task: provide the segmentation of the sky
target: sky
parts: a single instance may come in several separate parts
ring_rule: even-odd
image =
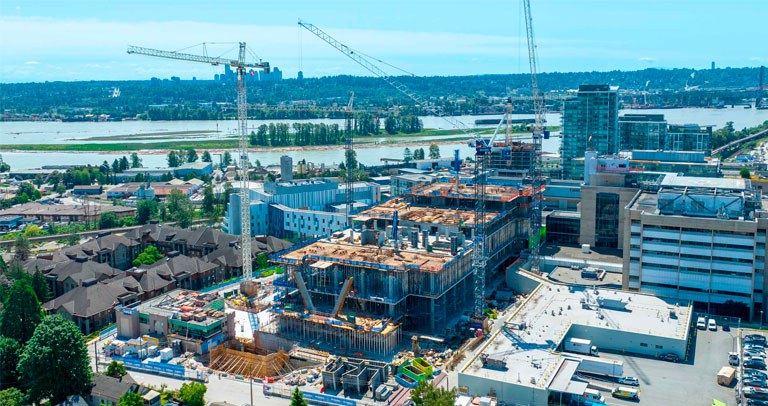
[[[307,78],[342,74],[370,75],[367,71],[296,23],[299,19],[312,23],[346,45],[419,76],[518,73],[528,73],[527,47],[521,1],[447,0],[390,0],[382,2],[363,0],[252,0],[248,1],[78,0],[1,0],[0,5],[0,82],[25,82],[91,80],[138,80],[176,76],[186,79],[210,79],[223,68],[198,63],[167,60],[125,53],[128,45],[203,54],[203,48],[195,44],[206,43],[207,55],[235,57],[237,41],[246,41],[251,59],[260,59],[280,68],[286,77],[295,77],[300,69]],[[765,31],[768,0],[531,0],[540,72],[634,70],[651,67],[708,69],[713,60],[719,68],[768,65],[768,35]],[[400,72],[381,64],[382,69],[395,74]]]

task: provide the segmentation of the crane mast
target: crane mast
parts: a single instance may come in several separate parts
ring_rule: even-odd
[[[353,196],[353,173],[351,165],[353,159],[354,149],[353,151],[352,118],[353,110],[354,92],[352,92],[347,106],[345,110],[345,155],[346,177],[346,217],[347,227],[352,227]],[[353,241],[355,237],[351,236],[351,241]]]
[[[530,267],[532,272],[539,272],[540,258],[540,235],[542,227],[542,181],[541,168],[542,138],[546,136],[546,131],[543,125],[544,119],[544,107],[538,84],[537,50],[535,40],[530,0],[523,0],[530,71],[535,121],[534,119],[533,138],[534,152],[530,171],[532,192],[531,196],[532,202],[529,215],[529,247],[531,252]]]
[[[261,69],[268,73],[270,69],[269,62],[246,62],[246,42],[239,42],[238,60],[184,53],[132,46],[128,46],[127,53],[178,60],[205,63],[213,65],[228,65],[234,67],[237,73],[237,111],[239,143],[239,165],[240,188],[239,194],[240,200],[240,212],[241,230],[240,239],[243,269],[243,284],[241,288],[247,295],[253,287],[250,216],[250,208],[249,179],[248,172],[249,168],[248,149],[247,114],[248,109],[245,85],[246,68]]]

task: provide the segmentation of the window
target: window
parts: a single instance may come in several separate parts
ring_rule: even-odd
[[[658,349],[663,349],[663,346],[661,345],[655,345],[655,348]]]
[[[648,344],[646,343],[640,343],[640,346],[643,347],[648,347]]]

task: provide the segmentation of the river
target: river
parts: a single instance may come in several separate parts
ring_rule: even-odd
[[[237,122],[231,121],[155,121],[91,122],[64,123],[60,122],[0,122],[0,144],[44,144],[118,142],[122,143],[173,140],[193,140],[222,139],[233,135]],[[695,123],[722,126],[728,121],[733,121],[736,129],[760,124],[768,119],[768,110],[745,109],[738,107],[722,109],[703,109],[695,108],[652,110],[621,110],[620,114],[631,113],[664,114],[668,121],[674,124]],[[14,169],[38,168],[45,165],[100,164],[105,160],[110,161],[128,153],[68,152],[24,152],[2,151],[2,159]],[[274,150],[254,152],[249,155],[252,161],[258,160],[264,165],[278,164],[281,155],[291,156],[295,162],[301,159],[317,163],[337,163],[343,161],[343,148],[338,146],[330,148],[286,151]],[[398,158],[403,156],[404,146],[380,145],[357,149],[358,162],[368,165],[380,164],[381,157]],[[156,167],[165,166],[165,154],[157,151],[138,151],[145,167]],[[451,156],[454,149],[459,149],[461,158],[469,156],[474,152],[464,142],[457,141],[440,145],[441,156]],[[317,119],[313,120],[250,120],[249,125],[253,128],[273,122],[290,122],[332,123],[343,124],[343,120]],[[451,125],[441,117],[421,117],[425,128],[450,129]],[[543,151],[557,153],[560,146],[560,137],[553,137],[543,142]],[[440,136],[407,138],[409,142],[423,142],[425,148],[431,141],[440,141]],[[480,118],[491,118],[495,116],[460,116],[455,118],[474,127],[474,120]],[[560,114],[547,114],[546,118],[549,125],[560,125]],[[92,137],[121,137],[119,140],[87,140]],[[129,135],[138,135],[144,139],[134,140],[121,138]],[[516,115],[515,118],[531,118],[531,115]],[[381,141],[385,138],[370,138]]]

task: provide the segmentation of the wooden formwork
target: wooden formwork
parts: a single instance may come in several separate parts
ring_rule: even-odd
[[[288,356],[284,351],[263,355],[240,351],[230,348],[226,344],[222,344],[214,348],[210,353],[211,359],[209,368],[235,375],[252,378],[257,378],[281,376],[286,374],[294,369],[291,364]]]

